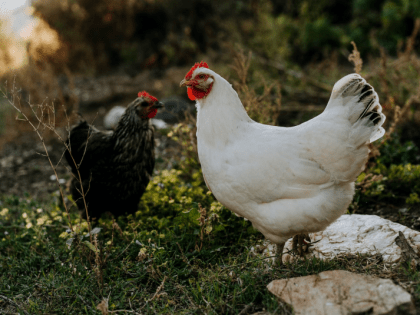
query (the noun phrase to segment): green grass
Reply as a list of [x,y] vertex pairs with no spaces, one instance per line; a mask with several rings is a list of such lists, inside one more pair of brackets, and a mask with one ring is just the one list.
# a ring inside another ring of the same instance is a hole
[[[92,225],[92,235],[87,235],[89,230],[87,222],[80,219],[77,211],[70,212],[70,223],[56,195],[52,195],[49,201],[42,204],[30,197],[0,196],[0,314],[13,314],[17,312],[32,314],[102,314],[97,305],[107,297],[110,311],[134,311],[143,314],[237,314],[246,309],[246,314],[264,310],[274,314],[292,314],[292,310],[281,303],[265,288],[272,280],[310,275],[329,270],[340,269],[392,279],[401,284],[412,293],[416,302],[420,302],[420,274],[415,270],[404,267],[385,268],[380,256],[342,256],[326,261],[316,259],[298,260],[281,268],[271,266],[271,260],[250,251],[250,247],[261,243],[264,237],[253,228],[250,222],[237,217],[219,203],[206,188],[193,148],[186,145],[191,130],[181,124],[169,136],[184,145],[183,159],[170,170],[157,171],[141,200],[138,212],[127,217],[121,216],[115,222],[111,216],[104,215]],[[407,157],[411,160],[408,149],[403,145],[388,165]],[[365,193],[356,195],[366,197],[375,190],[375,182]],[[413,179],[411,172],[408,179],[401,177],[400,183]],[[397,188],[390,180],[389,189]]]
[[[65,215],[53,199],[48,204],[39,204],[29,198],[10,197],[1,197],[0,226],[0,295],[14,301],[15,305],[0,297],[0,309],[7,314],[19,311],[16,305],[30,314],[102,314],[96,307],[104,298],[109,298],[109,310],[134,310],[143,314],[155,313],[160,314],[236,314],[252,303],[248,310],[253,312],[265,309],[273,314],[290,314],[291,310],[277,302],[275,297],[265,288],[271,280],[315,274],[326,270],[343,269],[356,272],[394,278],[412,288],[416,301],[420,297],[420,276],[414,269],[394,268],[385,272],[380,258],[364,256],[344,256],[328,261],[310,259],[287,265],[282,268],[272,268],[269,261],[251,253],[249,247],[261,241],[261,234],[252,232],[243,219],[228,216],[228,211],[221,216],[219,224],[233,226],[232,219],[239,230],[225,229],[221,236],[216,232],[205,236],[201,250],[197,250],[202,240],[191,226],[172,225],[173,233],[161,230],[149,230],[146,224],[139,224],[139,220],[122,219],[118,221],[120,231],[109,219],[103,218],[93,226],[102,228],[96,235],[98,247],[90,245],[96,241],[87,236],[87,224],[79,221],[77,214],[70,214],[76,235],[69,234]],[[69,247],[69,236],[74,238]],[[96,247],[101,251],[96,254]]]

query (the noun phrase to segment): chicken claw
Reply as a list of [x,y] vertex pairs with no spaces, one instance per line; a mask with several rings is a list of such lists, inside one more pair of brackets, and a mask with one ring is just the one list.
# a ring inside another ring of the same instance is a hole
[[304,257],[306,252],[307,253],[308,253],[311,240],[309,236],[309,234],[302,233],[302,234],[295,235],[293,238],[293,250],[298,253],[299,256]]

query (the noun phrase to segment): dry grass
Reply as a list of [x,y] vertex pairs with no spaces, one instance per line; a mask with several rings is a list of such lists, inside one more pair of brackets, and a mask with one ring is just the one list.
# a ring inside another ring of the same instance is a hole
[[[29,117],[33,114],[33,110],[38,111],[48,110],[42,114],[50,113],[48,117],[55,120],[51,122],[62,137],[65,133],[63,129],[68,125],[68,120],[67,113],[76,113],[78,110],[78,98],[74,92],[73,75],[67,68],[63,66],[63,71],[65,76],[69,83],[67,87],[59,83],[59,79],[52,65],[48,62],[43,62],[30,60],[28,64],[16,70],[7,73],[2,76],[2,90],[11,92],[18,97],[20,101],[26,104],[39,104],[35,106],[24,106],[18,105],[20,110]],[[4,137],[0,138],[0,149],[4,144],[13,140],[18,141],[20,137],[25,135],[32,131],[32,128],[27,124],[15,119],[15,115],[10,114],[3,117],[3,124],[6,125]],[[51,128],[45,128],[43,135],[44,140],[48,142],[54,135]],[[69,120],[74,121],[74,117],[71,115]]]
[[417,19],[410,37],[406,41],[405,49],[398,52],[398,57],[394,59],[389,58],[382,47],[379,48],[381,52],[381,56],[379,60],[370,63],[370,67],[367,68],[364,77],[375,86],[380,97],[382,106],[387,114],[388,121],[387,122],[388,126],[386,135],[383,141],[387,139],[396,129],[397,125],[412,121],[420,122],[419,115],[420,95],[420,60],[413,48],[414,42],[417,37],[420,30],[420,19]]
[[[257,82],[252,85],[250,83],[250,69],[252,58],[252,53],[250,50],[246,56],[245,53],[240,47],[233,51],[234,57],[234,63],[231,67],[235,72],[238,79],[233,81],[233,85],[239,96],[249,116],[256,121],[261,123],[274,125],[280,112],[281,108],[282,95],[281,94],[281,85],[279,82],[267,83],[265,78],[257,73],[254,75]],[[262,93],[257,93],[257,90],[262,90]]]
[[[63,188],[60,183],[56,169],[61,160],[55,166],[50,157],[45,141],[44,134],[47,130],[53,133],[64,143],[66,143],[56,129],[55,108],[53,103],[46,102],[36,105],[32,104],[29,100],[27,103],[28,106],[24,109],[22,99],[15,82],[14,81],[10,91],[6,90],[1,91],[5,100],[9,103],[10,106],[16,110],[17,114],[16,120],[24,122],[28,125],[37,136],[41,142],[44,149],[45,155],[48,160],[55,175],[57,183],[67,214],[70,227],[73,230],[70,219],[68,210],[65,203]],[[31,113],[34,119],[31,119],[27,112]],[[62,156],[63,158],[64,152]]]
[[354,41],[352,41],[351,44],[352,44],[354,49],[353,50],[351,54],[349,55],[348,60],[353,63],[355,67],[354,69],[355,73],[360,73],[362,69],[363,64],[363,60],[361,59],[360,54]]

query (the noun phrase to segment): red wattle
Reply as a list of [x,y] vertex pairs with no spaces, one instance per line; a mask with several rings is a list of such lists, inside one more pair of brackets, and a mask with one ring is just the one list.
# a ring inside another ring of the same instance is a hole
[[189,99],[193,101],[194,100],[196,100],[196,98],[193,93],[192,88],[188,87],[187,90],[187,92]]
[[153,118],[155,117],[157,113],[157,109],[152,109],[148,115],[146,116],[149,118]]

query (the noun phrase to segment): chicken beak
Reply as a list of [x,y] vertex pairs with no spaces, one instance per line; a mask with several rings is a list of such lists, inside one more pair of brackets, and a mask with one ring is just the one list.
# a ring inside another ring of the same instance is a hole
[[189,81],[185,79],[183,79],[180,83],[180,87],[189,86],[191,85],[191,81]]
[[160,102],[156,102],[150,107],[154,109],[159,109],[164,107],[164,103]]

